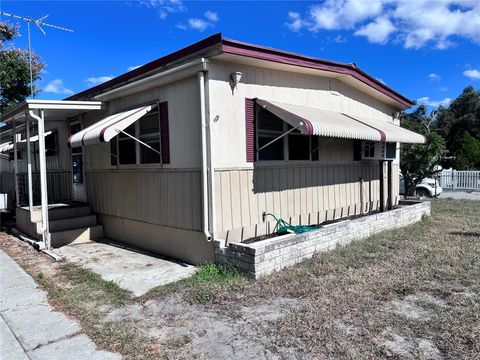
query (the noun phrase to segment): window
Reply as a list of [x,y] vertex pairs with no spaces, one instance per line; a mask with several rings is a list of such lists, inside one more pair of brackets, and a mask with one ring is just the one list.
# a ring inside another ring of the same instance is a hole
[[45,137],[45,142],[46,156],[56,156],[58,153],[58,135],[57,131],[53,131],[52,134],[49,135]]
[[[279,139],[258,152],[258,160],[264,161],[279,160],[309,160],[314,159],[318,160],[318,149],[315,156],[311,155],[313,141],[310,136],[301,134],[300,130],[294,130],[286,136]],[[257,145],[258,149],[272,141],[293,128],[281,119],[267,110],[261,108],[257,114],[257,132],[258,136]],[[315,139],[317,144],[319,139]]]
[[[119,133],[118,138],[118,148],[119,164],[136,164],[136,141],[132,139],[123,133]],[[137,135],[135,133],[136,124],[134,123],[123,131],[133,136]]]
[[375,156],[375,142],[371,141],[365,141],[364,144],[364,158],[374,158]]
[[[117,142],[118,144],[118,160],[120,165],[145,164],[160,163],[160,155],[149,148],[139,143],[125,134],[123,133],[119,133]],[[123,131],[127,133],[143,142],[159,152],[160,150],[160,126],[158,109],[154,108],[144,116]]]
[[[150,112],[139,120],[139,139],[143,142],[150,146],[155,150],[160,151],[160,127],[159,120],[158,111]],[[149,163],[160,163],[160,155],[148,148],[140,144],[140,163],[144,164]]]

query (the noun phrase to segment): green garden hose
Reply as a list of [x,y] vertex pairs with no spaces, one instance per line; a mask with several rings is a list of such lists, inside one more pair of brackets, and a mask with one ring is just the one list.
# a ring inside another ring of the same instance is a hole
[[271,216],[276,222],[273,232],[277,234],[277,235],[281,235],[289,233],[293,233],[298,234],[303,233],[317,229],[321,227],[321,225],[292,225],[281,218],[277,218],[274,214],[264,212],[262,215],[264,222],[267,216]]

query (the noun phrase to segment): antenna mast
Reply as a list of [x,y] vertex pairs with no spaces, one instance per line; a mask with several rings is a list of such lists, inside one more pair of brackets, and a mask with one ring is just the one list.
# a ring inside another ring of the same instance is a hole
[[30,82],[31,97],[34,98],[33,85],[33,80],[32,61],[31,42],[30,25],[31,23],[35,24],[42,33],[46,36],[46,33],[42,26],[52,27],[53,28],[69,32],[74,32],[73,30],[66,28],[47,23],[46,24],[43,20],[47,18],[50,15],[46,15],[38,19],[34,19],[27,17],[12,14],[4,12],[5,11],[0,11],[0,14],[3,15],[22,20],[27,22],[28,42],[29,60]]

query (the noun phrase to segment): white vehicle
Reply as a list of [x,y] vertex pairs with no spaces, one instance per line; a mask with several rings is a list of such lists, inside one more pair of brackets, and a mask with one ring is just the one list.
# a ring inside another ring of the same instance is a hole
[[[421,198],[430,197],[436,197],[440,195],[443,191],[443,190],[438,181],[432,178],[424,178],[416,187],[416,195]],[[404,180],[402,176],[400,176],[400,194],[405,194],[405,185]]]

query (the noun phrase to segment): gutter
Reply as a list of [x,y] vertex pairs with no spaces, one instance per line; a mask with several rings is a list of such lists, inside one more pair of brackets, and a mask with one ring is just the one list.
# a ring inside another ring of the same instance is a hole
[[[135,87],[135,93],[146,89],[141,88],[142,84],[146,87],[160,86],[159,82],[173,82],[193,74],[199,70],[204,71],[208,71],[208,60],[202,57],[193,61],[179,65],[161,72],[157,74],[128,83],[124,85],[98,95],[94,96],[95,99],[106,101],[110,100],[113,98],[123,96],[122,95]],[[186,74],[182,74],[181,71],[186,72]]]

